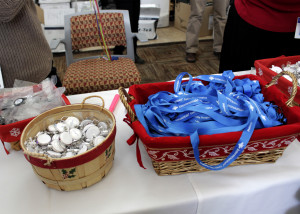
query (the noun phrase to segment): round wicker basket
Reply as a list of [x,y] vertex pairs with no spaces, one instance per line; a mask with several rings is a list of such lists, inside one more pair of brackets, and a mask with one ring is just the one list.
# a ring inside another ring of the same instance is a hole
[[[104,101],[101,97],[103,105],[102,106],[90,104],[84,102],[95,95],[84,99],[81,104],[76,104],[55,108],[41,114],[32,120],[25,128],[22,134],[20,141],[21,148],[23,149],[25,158],[30,162],[35,173],[48,187],[63,191],[79,190],[90,186],[100,181],[111,169],[113,162],[115,150],[115,146],[116,124],[115,119],[112,113],[103,107],[104,105]],[[99,121],[110,120],[112,123],[112,129],[102,144],[89,150],[82,154],[69,158],[52,158],[44,154],[31,153],[24,146],[25,141],[31,137],[34,137],[39,131],[44,130],[51,124],[60,119],[69,116],[74,116],[82,120],[86,118],[91,117],[98,119]]]

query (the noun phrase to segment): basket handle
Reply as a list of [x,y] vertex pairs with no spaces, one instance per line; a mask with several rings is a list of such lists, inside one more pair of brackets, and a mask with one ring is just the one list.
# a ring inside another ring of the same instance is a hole
[[131,108],[129,104],[133,99],[133,97],[128,94],[126,90],[122,87],[121,86],[118,90],[120,97],[120,99],[125,107],[132,122],[136,121],[137,119],[135,114]]
[[54,160],[50,157],[44,154],[36,153],[34,153],[27,151],[24,149],[23,151],[26,156],[27,154],[28,161],[30,158],[30,156],[38,158],[42,158],[46,160],[47,162],[43,164],[46,166],[51,166],[51,164],[53,161]]
[[86,100],[92,98],[97,97],[95,98],[100,98],[102,101],[102,106],[100,107],[104,108],[105,103],[103,98],[102,97],[97,95],[92,95],[94,96],[89,96],[83,99],[82,104],[81,102],[82,105],[85,104]]
[[297,79],[294,74],[288,71],[283,71],[275,76],[270,83],[265,86],[267,88],[278,83],[276,83],[278,79],[284,75],[289,75],[292,79],[293,88],[292,86],[292,92],[289,99],[287,100],[286,105],[289,107],[297,106],[300,104],[295,103],[294,100],[295,97],[297,92]]

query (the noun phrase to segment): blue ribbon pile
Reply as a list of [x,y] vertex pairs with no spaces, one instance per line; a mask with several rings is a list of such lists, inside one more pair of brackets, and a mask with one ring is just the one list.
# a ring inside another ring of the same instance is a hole
[[[219,170],[224,168],[231,164],[243,151],[252,136],[254,129],[270,127],[281,125],[285,122],[284,116],[278,112],[278,107],[269,102],[264,102],[264,98],[258,80],[251,81],[249,78],[233,80],[234,74],[230,71],[226,71],[221,75],[201,75],[194,78],[186,72],[180,74],[176,79],[174,85],[175,94],[164,91],[149,96],[147,104],[142,105],[140,104],[134,105],[136,113],[138,119],[145,128],[148,134],[153,137],[172,136],[190,136],[191,143],[193,148],[196,161],[202,166],[211,170]],[[239,140],[230,155],[220,164],[213,166],[203,163],[199,157],[199,139],[198,135],[209,135],[237,131],[243,131]],[[184,75],[189,75],[188,81],[182,82]],[[196,79],[209,82],[209,84],[205,85]]]

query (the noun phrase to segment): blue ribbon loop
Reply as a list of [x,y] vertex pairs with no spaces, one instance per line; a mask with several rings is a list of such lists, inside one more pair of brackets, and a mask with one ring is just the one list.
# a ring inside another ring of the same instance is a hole
[[[153,137],[172,136],[190,136],[195,158],[199,165],[211,170],[220,170],[228,166],[237,159],[247,145],[252,135],[255,128],[263,128],[281,125],[285,120],[282,114],[277,112],[278,107],[268,102],[264,102],[264,98],[258,81],[251,81],[249,78],[233,80],[234,74],[230,71],[226,71],[221,75],[200,75],[193,79],[191,75],[185,72],[177,76],[174,85],[174,93],[163,91],[157,93],[149,96],[147,103],[143,105],[139,104],[134,105],[136,113],[138,119],[145,128],[148,134]],[[199,157],[199,135],[209,135],[236,131],[242,131],[242,134],[230,155],[220,164],[213,166],[203,163]],[[183,77],[189,75],[188,81],[182,82]],[[205,86],[199,79],[210,83]]]

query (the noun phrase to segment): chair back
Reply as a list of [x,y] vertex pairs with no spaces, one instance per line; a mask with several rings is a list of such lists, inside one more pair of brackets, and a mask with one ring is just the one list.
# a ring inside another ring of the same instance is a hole
[[[134,50],[133,39],[135,36],[135,34],[131,32],[131,27],[130,22],[129,15],[127,10],[101,10],[99,15],[97,12],[97,19],[95,14],[91,12],[84,12],[66,15],[65,16],[65,38],[63,42],[65,43],[67,68],[71,63],[73,63],[81,60],[97,58],[100,56],[92,56],[80,58],[75,59],[73,55],[73,51],[93,47],[105,47],[112,48],[115,46],[125,46],[127,50],[125,55],[110,55],[115,56],[130,58],[134,61]],[[101,25],[102,27],[102,33],[97,26]],[[104,37],[105,43],[103,45],[102,35]]]

